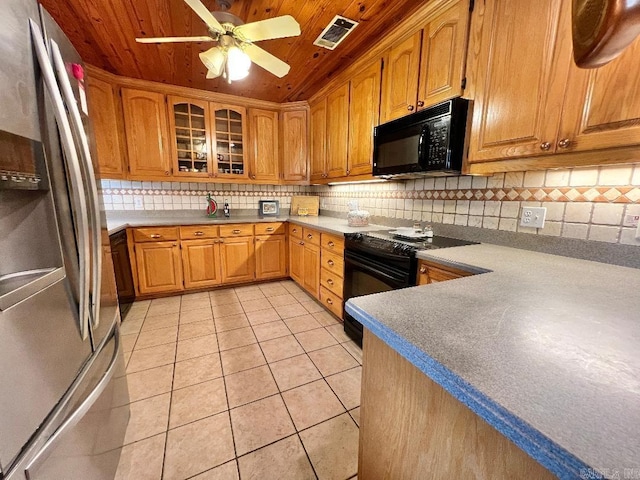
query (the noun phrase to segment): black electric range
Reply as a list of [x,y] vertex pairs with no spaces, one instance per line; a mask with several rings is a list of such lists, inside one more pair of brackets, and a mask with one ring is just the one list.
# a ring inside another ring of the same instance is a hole
[[[478,243],[452,238],[439,236],[418,240],[411,240],[399,237],[390,232],[378,232],[358,233],[345,235],[345,259],[344,298],[345,302],[350,298],[408,287],[416,285],[417,269],[417,260],[416,253],[421,250],[425,250],[469,245]],[[357,344],[362,345],[362,325],[350,315],[344,311],[344,330]]]

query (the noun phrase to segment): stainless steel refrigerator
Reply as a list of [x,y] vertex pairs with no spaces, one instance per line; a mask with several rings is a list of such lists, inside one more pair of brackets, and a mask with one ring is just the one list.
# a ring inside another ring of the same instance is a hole
[[106,223],[97,188],[97,175],[89,112],[86,101],[84,71],[81,58],[53,19],[33,0],[1,0],[0,5],[0,223],[0,479],[18,479],[114,479],[129,416],[128,394],[119,337],[119,312]]

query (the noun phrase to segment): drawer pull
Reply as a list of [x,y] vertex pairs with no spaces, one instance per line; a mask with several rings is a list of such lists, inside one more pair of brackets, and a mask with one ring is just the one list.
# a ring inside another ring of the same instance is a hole
[[333,305],[333,302],[331,298],[327,298],[326,301],[329,305]]
[[292,230],[295,234],[296,232],[297,234],[298,230],[297,228],[293,228],[293,230]]
[[307,238],[312,239],[313,237],[313,235],[312,234],[308,234],[307,237]]
[[420,273],[422,274],[426,274],[427,272],[427,268],[424,266],[423,265],[420,269]]
[[272,227],[267,227],[266,230],[268,232],[273,232],[274,230],[274,228]]
[[300,245],[304,245],[306,244],[302,241],[300,241],[299,243]]
[[332,279],[328,279],[327,282],[328,284],[333,286],[334,284],[333,280]]
[[241,230],[237,229],[235,229],[231,232],[234,234],[240,234],[241,232]]
[[333,266],[335,265],[334,261],[330,259],[330,260],[327,261],[328,265]]
[[333,241],[329,241],[328,244],[329,247],[333,248],[335,245]]
[[219,242],[220,243],[224,243],[224,239],[220,239]]
[[162,237],[160,234],[151,234],[150,237],[156,239],[158,239]]
[[194,231],[194,236],[203,236],[204,234],[204,232],[200,231],[196,231],[195,233]]

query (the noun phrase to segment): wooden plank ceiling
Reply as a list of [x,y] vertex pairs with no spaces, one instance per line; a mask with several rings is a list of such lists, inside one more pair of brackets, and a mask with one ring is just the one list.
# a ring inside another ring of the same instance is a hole
[[[379,38],[422,5],[424,1],[410,0],[235,0],[229,11],[242,19],[247,23],[287,14],[292,15],[301,25],[302,35],[298,37],[259,42],[261,47],[290,64],[292,70],[281,80],[253,64],[248,78],[229,85],[222,79],[205,80],[206,70],[197,55],[214,44],[139,44],[134,41],[136,37],[208,35],[203,23],[182,0],[39,0],[60,25],[86,62],[110,72],[124,76],[279,102],[306,100],[330,78],[350,63]],[[316,46],[312,43],[336,14],[358,21],[360,25],[333,51]],[[204,4],[212,11],[218,9],[214,0],[203,0]]]

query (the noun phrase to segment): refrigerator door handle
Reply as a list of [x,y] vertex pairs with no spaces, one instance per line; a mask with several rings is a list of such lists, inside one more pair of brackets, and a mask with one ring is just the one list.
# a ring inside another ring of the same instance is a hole
[[40,466],[48,457],[50,453],[69,430],[71,430],[86,414],[108,386],[114,375],[117,365],[117,360],[120,354],[121,347],[119,330],[116,328],[114,335],[115,342],[113,355],[107,368],[103,376],[95,387],[76,409],[67,417],[25,467],[25,474],[27,479],[35,478],[34,474]]
[[30,25],[34,47],[45,85],[50,95],[69,174],[69,179],[75,195],[71,195],[72,199],[76,206],[75,210],[77,226],[76,231],[79,253],[79,293],[78,297],[79,309],[79,329],[82,340],[86,339],[88,334],[89,302],[89,279],[87,262],[90,255],[88,209],[83,187],[81,169],[74,143],[71,128],[66,114],[64,105],[46,49],[40,27],[30,19]]
[[59,47],[54,40],[50,40],[52,57],[65,103],[70,113],[71,122],[76,138],[80,145],[79,156],[85,175],[85,187],[88,192],[90,221],[92,233],[91,244],[93,248],[92,257],[92,314],[91,318],[93,329],[97,328],[99,324],[101,281],[102,276],[101,232],[98,190],[88,140],[77,104]]

